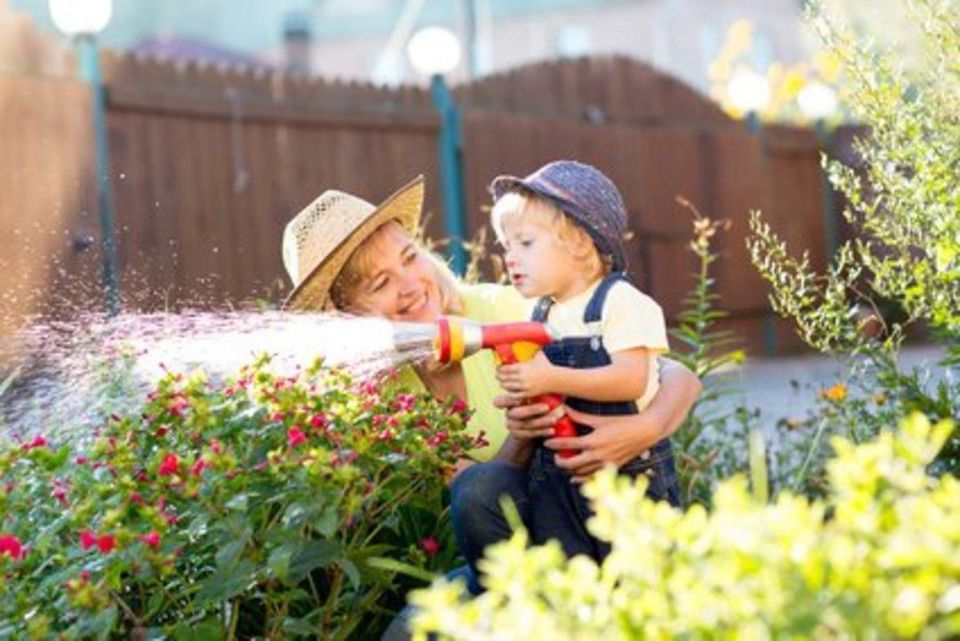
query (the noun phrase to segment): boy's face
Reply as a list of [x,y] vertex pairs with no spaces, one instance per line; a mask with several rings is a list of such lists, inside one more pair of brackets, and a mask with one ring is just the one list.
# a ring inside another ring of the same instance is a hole
[[550,220],[545,216],[534,214],[514,217],[503,226],[504,257],[511,284],[527,298],[550,296],[561,300],[567,297],[573,279],[571,272],[577,268],[578,262],[572,259],[560,242]]

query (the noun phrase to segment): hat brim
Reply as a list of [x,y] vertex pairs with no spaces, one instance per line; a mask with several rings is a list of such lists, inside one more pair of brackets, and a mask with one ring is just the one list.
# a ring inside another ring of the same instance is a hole
[[355,250],[361,245],[380,227],[391,220],[395,220],[412,236],[416,235],[421,217],[425,190],[422,174],[402,187],[375,208],[345,239],[342,243],[313,268],[309,274],[293,289],[284,301],[281,308],[286,311],[329,311],[334,309],[330,294],[330,288]]
[[524,183],[524,179],[515,176],[507,175],[501,175],[492,180],[489,187],[490,192],[494,201],[498,200],[504,195],[519,188],[530,189]]

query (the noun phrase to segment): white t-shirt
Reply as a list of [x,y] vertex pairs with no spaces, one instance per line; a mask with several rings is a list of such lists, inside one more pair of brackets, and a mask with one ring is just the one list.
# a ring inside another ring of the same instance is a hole
[[547,321],[561,336],[601,336],[604,348],[610,354],[634,348],[643,347],[649,350],[647,386],[637,403],[639,411],[646,407],[659,389],[659,370],[656,356],[669,350],[665,321],[661,307],[650,297],[644,294],[627,281],[619,280],[609,288],[599,323],[586,324],[583,319],[586,308],[601,281],[596,282],[583,292],[565,301],[554,303],[549,310]]

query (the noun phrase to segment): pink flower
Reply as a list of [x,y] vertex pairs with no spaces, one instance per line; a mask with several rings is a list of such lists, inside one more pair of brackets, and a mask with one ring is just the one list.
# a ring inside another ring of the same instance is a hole
[[191,474],[195,476],[199,476],[205,468],[210,465],[202,458],[198,458],[197,460],[191,468]]
[[157,471],[158,475],[163,476],[173,475],[177,474],[179,467],[179,460],[176,454],[172,453],[168,453],[164,457]]
[[317,414],[310,418],[310,422],[311,427],[319,429],[325,427],[327,423],[326,417],[322,414]]
[[97,536],[93,533],[88,530],[83,530],[80,535],[80,543],[83,550],[86,550],[96,545],[97,543]]
[[426,537],[420,541],[420,546],[428,556],[433,556],[437,554],[440,550],[440,545],[438,541],[433,537]]
[[440,431],[435,435],[431,437],[427,440],[427,444],[432,447],[435,447],[445,442],[449,438],[448,434],[444,431]]
[[454,401],[451,407],[451,413],[461,413],[465,412],[468,408],[467,404],[462,398],[457,397]]
[[288,442],[289,447],[293,448],[307,441],[306,436],[302,430],[297,426],[292,426],[287,430]]
[[222,445],[217,439],[213,438],[209,442],[210,450],[215,454],[220,454],[222,451]]
[[19,560],[23,554],[23,550],[21,542],[16,536],[8,534],[0,535],[0,557],[7,555],[14,560]]
[[392,430],[388,429],[384,429],[379,432],[377,436],[378,440],[383,441],[387,441],[392,440],[394,436]]
[[41,447],[48,445],[48,441],[45,437],[41,435],[37,435],[33,440],[28,443],[26,443],[21,446],[21,450],[26,451]]
[[61,505],[65,507],[68,505],[67,498],[67,487],[61,482],[55,482],[53,491],[52,492],[52,497],[56,499]]
[[84,456],[77,456],[75,459],[75,463],[78,465],[82,465],[86,464],[88,459]]
[[137,505],[143,505],[144,501],[142,497],[138,492],[135,491],[130,493],[129,498],[128,496],[130,502]]
[[397,395],[395,403],[395,406],[398,411],[410,411],[414,407],[416,400],[416,395],[409,393],[402,393]]
[[137,538],[152,548],[156,548],[160,543],[161,537],[156,531],[152,531],[148,533],[143,535]]

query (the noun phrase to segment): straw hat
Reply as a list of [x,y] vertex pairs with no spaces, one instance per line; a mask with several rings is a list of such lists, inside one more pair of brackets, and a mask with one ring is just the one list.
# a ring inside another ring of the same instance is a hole
[[325,191],[288,223],[284,231],[282,245],[283,262],[294,288],[282,305],[284,309],[292,311],[322,311],[334,309],[329,293],[331,286],[354,251],[379,227],[390,220],[397,220],[411,235],[415,234],[420,220],[424,195],[424,180],[422,174],[402,187],[378,206],[351,194],[335,190]]

